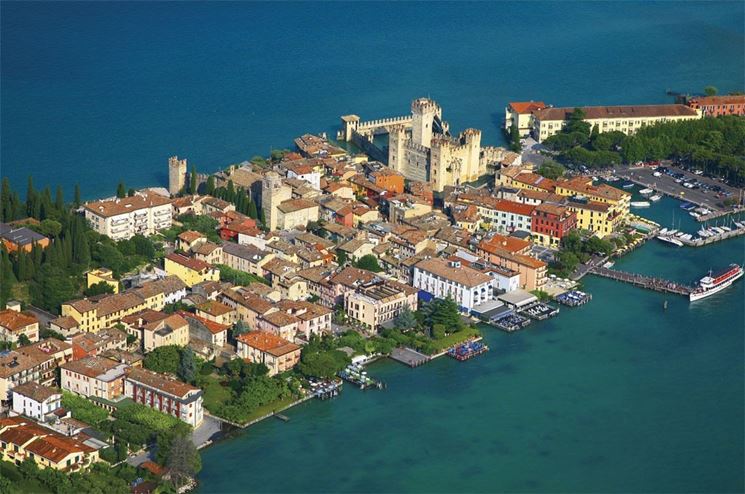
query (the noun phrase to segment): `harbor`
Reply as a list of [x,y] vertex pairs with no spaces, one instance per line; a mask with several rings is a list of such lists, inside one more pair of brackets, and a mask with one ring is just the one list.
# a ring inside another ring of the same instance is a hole
[[385,389],[385,384],[369,377],[361,364],[352,363],[338,373],[340,378],[357,386],[362,390],[373,388],[381,389]]
[[694,288],[680,283],[658,278],[639,274],[629,273],[599,266],[593,267],[589,272],[591,274],[631,284],[635,286],[659,292],[676,294],[678,295],[689,296]]

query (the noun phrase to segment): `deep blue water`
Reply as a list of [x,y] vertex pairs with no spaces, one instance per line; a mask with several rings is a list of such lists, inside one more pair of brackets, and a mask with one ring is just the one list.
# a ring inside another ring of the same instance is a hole
[[383,3],[6,3],[1,3],[1,172],[25,191],[26,176],[32,172],[38,184],[63,184],[68,192],[79,181],[87,198],[113,192],[119,178],[131,186],[165,185],[167,156],[177,153],[207,172],[289,144],[303,132],[334,131],[340,115],[353,112],[367,118],[407,113],[410,100],[426,94],[438,100],[453,129],[482,128],[485,143],[501,143],[499,127],[506,101],[535,99],[558,105],[654,103],[669,102],[665,90],[698,91],[710,83],[725,91],[744,89],[745,65],[743,51],[745,6],[740,2],[612,2],[387,4]]

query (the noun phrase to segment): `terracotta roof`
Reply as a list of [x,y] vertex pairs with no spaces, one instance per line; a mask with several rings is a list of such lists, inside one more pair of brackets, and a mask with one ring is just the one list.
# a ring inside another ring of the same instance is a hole
[[507,212],[518,215],[527,216],[531,216],[535,206],[502,199],[499,199],[494,204],[494,209],[501,211]]
[[549,179],[537,174],[528,172],[530,173],[520,173],[516,175],[513,179],[524,184],[539,188],[550,192],[554,191],[557,183],[553,180]]
[[369,282],[376,278],[377,276],[374,272],[352,267],[346,267],[330,279],[331,284],[340,284],[347,287],[354,288],[358,286],[359,284]]
[[62,393],[57,387],[44,386],[32,381],[13,387],[13,392],[22,395],[38,402],[42,402],[56,395],[61,395]]
[[432,258],[423,260],[416,264],[415,268],[431,273],[442,278],[467,287],[475,287],[492,281],[491,277],[465,266],[454,267],[446,260],[438,258]]
[[143,297],[134,291],[130,291],[121,293],[100,295],[70,302],[66,302],[81,314],[95,309],[98,318],[121,311],[129,310],[142,304],[144,301]]
[[194,392],[200,392],[199,388],[193,386],[177,380],[167,375],[158,373],[142,368],[130,368],[127,373],[126,379],[155,389],[162,392],[182,399]]
[[601,184],[593,185],[591,177],[584,177],[580,176],[571,179],[558,182],[557,187],[565,188],[584,195],[592,195],[604,198],[608,200],[616,201],[620,200],[626,196],[630,196],[631,193],[616,188],[606,184]]
[[17,332],[22,330],[33,324],[37,324],[38,322],[37,318],[30,313],[24,312],[19,312],[9,309],[0,311],[0,326],[11,332]]
[[79,327],[79,323],[71,316],[61,316],[51,321],[51,323],[61,328],[68,330]]
[[212,207],[221,211],[225,211],[231,207],[231,203],[221,199],[214,197],[209,197],[204,200],[204,204],[206,204]]
[[542,212],[560,217],[567,217],[571,215],[571,213],[567,207],[559,205],[546,203],[542,203],[535,207],[534,214],[537,213]]
[[167,198],[154,194],[144,194],[118,199],[97,201],[85,204],[84,207],[98,216],[105,217],[110,217],[128,213],[138,210],[170,204],[171,200]]
[[200,316],[183,311],[177,312],[188,321],[190,319],[195,320],[201,323],[208,330],[213,334],[217,334],[228,330],[230,326],[211,321]]
[[280,328],[299,322],[298,318],[286,313],[282,311],[276,311],[268,314],[263,315],[262,319],[276,327]]
[[132,290],[145,298],[150,298],[159,294],[170,295],[179,291],[186,289],[186,286],[178,276],[170,275],[161,279],[152,281],[146,282],[140,287]]
[[691,98],[691,101],[703,106],[718,105],[732,105],[745,104],[745,95],[719,95],[717,96],[702,96]]
[[195,254],[204,255],[206,256],[212,254],[216,250],[222,248],[221,245],[211,242],[207,241],[196,246],[192,250]]
[[54,359],[50,356],[42,357],[35,355],[29,355],[23,352],[10,350],[0,352],[0,378],[6,378],[41,365],[45,362]]
[[512,253],[517,253],[525,250],[530,246],[530,242],[513,237],[496,234],[490,238],[482,240],[478,247],[487,252],[491,252],[497,250],[505,250]]
[[[645,105],[580,107],[585,113],[585,119],[636,118],[665,117],[668,116],[698,116],[697,111],[684,105],[676,104],[670,104],[666,105]],[[535,111],[534,114],[537,119],[544,121],[567,120],[576,107],[563,107],[561,108],[547,108]]]
[[205,237],[205,235],[200,232],[195,231],[191,230],[187,230],[179,234],[178,237],[181,240],[186,242],[190,244],[197,240]]
[[281,203],[278,207],[279,210],[284,213],[290,213],[298,211],[315,207],[318,207],[318,204],[312,201],[305,199],[291,199]]
[[531,101],[529,102],[510,102],[509,107],[515,112],[522,114],[531,113],[537,110],[542,109],[546,107],[545,103],[541,101]]
[[90,447],[75,439],[64,436],[50,429],[42,427],[31,421],[21,417],[11,417],[0,420],[0,429],[8,427],[0,436],[3,442],[20,446],[25,444],[24,449],[29,452],[47,459],[57,464],[72,454],[79,453],[89,453],[95,451],[94,448]]
[[286,340],[270,332],[262,331],[253,331],[239,335],[236,339],[251,347],[278,357],[292,352],[299,351],[301,347]]
[[203,261],[185,256],[181,254],[173,253],[166,256],[166,259],[183,266],[194,271],[198,271],[200,272],[209,269],[211,265]]
[[306,301],[295,301],[286,299],[279,302],[277,306],[280,310],[286,312],[295,317],[304,321],[318,318],[332,313],[333,311],[326,307]]
[[198,305],[197,310],[208,314],[212,316],[221,316],[229,313],[234,310],[230,307],[217,301],[211,300],[210,300]]
[[91,356],[81,359],[68,362],[60,366],[62,369],[105,381],[109,381],[123,375],[126,365],[120,363],[109,359],[97,356]]

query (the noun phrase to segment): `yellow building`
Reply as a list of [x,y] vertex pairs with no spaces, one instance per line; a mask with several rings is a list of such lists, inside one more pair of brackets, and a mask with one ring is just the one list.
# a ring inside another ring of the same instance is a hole
[[107,296],[81,299],[63,303],[61,307],[61,315],[71,317],[78,323],[80,330],[94,333],[104,328],[111,327],[124,317],[147,308],[146,300],[138,294],[133,292],[126,292]]
[[533,124],[533,112],[546,108],[547,105],[543,102],[529,101],[531,102],[510,102],[505,109],[505,130],[509,133],[513,125],[516,126],[521,137],[529,135]]
[[39,468],[49,468],[71,472],[82,470],[99,460],[99,454],[97,450],[77,440],[41,426],[26,418],[18,416],[0,419],[0,449],[3,461],[19,464],[27,459],[32,459]]
[[219,281],[219,270],[207,263],[199,260],[190,258],[181,254],[173,253],[165,257],[164,266],[165,270],[168,275],[175,275],[189,288],[198,283],[205,281]]
[[[603,236],[611,232],[623,222],[630,212],[631,193],[627,192],[605,184],[594,185],[591,177],[580,176],[572,179],[557,182],[556,189],[556,194],[563,196],[574,198],[570,203],[570,208],[577,213],[579,228],[584,228]],[[602,205],[608,208],[598,207]]]
[[[684,105],[676,104],[663,105],[609,106],[581,107],[585,114],[584,121],[588,122],[592,127],[597,126],[600,132],[620,131],[626,134],[633,134],[640,128],[660,122],[667,122],[697,119],[702,117],[702,112]],[[560,132],[575,109],[573,106],[563,108],[548,108],[532,111],[532,135],[539,143],[551,136]]]
[[88,289],[93,285],[103,282],[112,287],[114,295],[119,292],[119,284],[118,280],[114,279],[112,271],[106,268],[100,268],[86,272],[86,285]]
[[615,207],[609,204],[597,202],[579,198],[572,198],[565,203],[569,210],[575,213],[577,218],[577,228],[590,231],[601,237],[608,235],[621,226],[624,218]]

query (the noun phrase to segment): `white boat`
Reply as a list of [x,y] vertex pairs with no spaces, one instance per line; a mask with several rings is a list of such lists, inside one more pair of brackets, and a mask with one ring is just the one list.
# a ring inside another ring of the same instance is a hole
[[672,236],[673,235],[674,235],[679,232],[678,231],[677,229],[672,229],[668,231],[667,234]]
[[685,237],[685,232],[677,232],[674,237],[681,238]]
[[662,228],[659,232],[659,234],[665,235],[664,234],[668,233],[668,229],[667,228]]
[[649,198],[651,202],[652,201],[655,202],[661,199],[662,197],[662,195],[660,194],[654,194]]
[[689,241],[694,237],[690,234],[686,234],[680,237],[683,240],[687,240]]
[[663,235],[658,235],[657,238],[658,239],[664,242],[665,242],[681,247],[685,244],[675,237]]
[[732,231],[731,230],[731,228],[727,226],[721,226],[720,228],[726,232]]
[[644,196],[648,196],[653,194],[654,192],[654,190],[650,188],[645,188],[639,191],[640,196],[641,195]]
[[724,233],[724,230],[719,227],[711,227],[711,231],[712,229],[716,234],[720,234]]
[[645,208],[650,207],[650,202],[646,201],[635,201],[630,203],[630,206],[636,208]]
[[702,227],[697,233],[700,237],[705,238],[711,236],[711,233],[706,229]]
[[697,218],[701,215],[700,214],[693,211],[689,212],[689,215],[695,218]]
[[731,264],[727,269],[722,272],[715,274],[710,273],[699,281],[699,285],[695,290],[690,293],[689,297],[690,301],[696,301],[714,294],[728,287],[735,281],[743,276],[743,270],[741,266],[736,264]]
[[745,228],[745,224],[737,221],[734,221],[734,223],[737,227],[739,229]]

